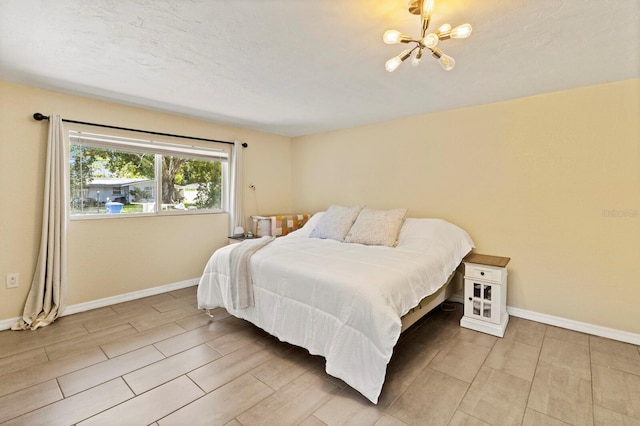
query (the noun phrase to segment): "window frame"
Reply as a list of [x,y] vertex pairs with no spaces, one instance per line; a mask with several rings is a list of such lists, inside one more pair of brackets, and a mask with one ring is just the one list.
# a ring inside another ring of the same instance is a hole
[[[142,134],[136,132],[109,129],[107,133],[82,125],[73,126],[65,126],[67,155],[70,155],[72,145],[79,145],[105,149],[120,150],[126,152],[136,152],[154,155],[155,179],[155,204],[153,212],[145,212],[110,214],[106,213],[84,214],[72,214],[70,209],[71,203],[71,172],[67,169],[65,185],[68,189],[66,204],[68,211],[68,220],[87,220],[110,219],[140,217],[155,217],[212,214],[229,214],[233,181],[230,171],[230,166],[233,156],[233,145],[224,143],[193,141],[176,137],[170,137]],[[162,210],[162,156],[172,156],[201,161],[218,161],[221,165],[221,208],[185,209]],[[70,157],[66,165],[72,164]]]

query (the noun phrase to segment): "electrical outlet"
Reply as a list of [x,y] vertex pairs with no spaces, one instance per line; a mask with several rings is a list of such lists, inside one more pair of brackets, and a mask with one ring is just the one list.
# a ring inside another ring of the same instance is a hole
[[13,288],[17,288],[19,285],[19,274],[17,273],[6,274],[6,288],[8,289]]

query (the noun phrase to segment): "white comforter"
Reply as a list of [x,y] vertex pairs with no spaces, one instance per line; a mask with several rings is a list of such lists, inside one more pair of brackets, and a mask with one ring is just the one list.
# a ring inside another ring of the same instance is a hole
[[198,305],[201,309],[224,307],[230,314],[247,320],[282,340],[305,348],[312,354],[326,357],[326,373],[340,378],[376,404],[384,381],[387,366],[401,331],[401,318],[423,298],[438,290],[474,245],[466,232],[454,225],[439,219],[406,219],[401,231],[398,247],[366,246],[308,237],[315,222],[313,217],[305,227],[285,237],[279,238],[253,255],[250,261],[254,290],[255,306],[243,309],[233,309],[229,280],[229,254],[233,246],[221,247],[211,257],[199,282]]

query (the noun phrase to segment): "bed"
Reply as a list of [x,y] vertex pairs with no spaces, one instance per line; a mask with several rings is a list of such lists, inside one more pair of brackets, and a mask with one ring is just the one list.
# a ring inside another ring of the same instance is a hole
[[385,379],[386,368],[402,330],[447,296],[446,285],[463,258],[473,247],[473,242],[464,230],[441,219],[402,218],[395,247],[342,242],[329,238],[314,238],[314,229],[322,221],[323,213],[317,213],[300,229],[286,236],[266,241],[250,257],[246,266],[253,295],[251,306],[239,307],[234,297],[231,258],[237,245],[224,246],[215,252],[206,265],[198,286],[198,305],[200,309],[225,308],[232,315],[249,321],[281,340],[307,349],[312,354],[326,358],[326,373],[341,379],[376,404]]

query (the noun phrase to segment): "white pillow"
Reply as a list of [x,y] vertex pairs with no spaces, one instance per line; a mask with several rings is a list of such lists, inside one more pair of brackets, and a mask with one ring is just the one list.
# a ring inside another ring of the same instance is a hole
[[382,245],[392,247],[396,245],[399,233],[406,215],[407,209],[396,209],[384,211],[369,209],[365,207],[360,213],[347,235],[344,241],[348,243],[358,243],[368,245]]
[[312,238],[333,239],[342,242],[356,219],[363,206],[347,207],[336,205],[331,205],[320,219],[309,236]]
[[473,241],[467,232],[457,226],[442,219],[430,218],[406,218],[401,229],[398,239],[397,249],[401,250],[422,252],[425,253],[435,247],[447,247],[464,257],[471,249],[475,247]]

